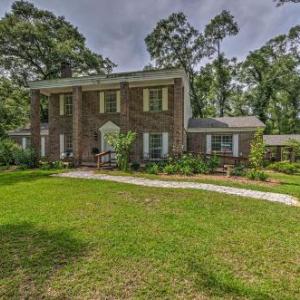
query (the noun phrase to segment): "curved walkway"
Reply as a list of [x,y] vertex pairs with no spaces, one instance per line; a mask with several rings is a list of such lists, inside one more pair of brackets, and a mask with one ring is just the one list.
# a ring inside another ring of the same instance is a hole
[[54,175],[55,176],[73,178],[89,179],[98,180],[102,180],[118,182],[150,187],[172,188],[181,189],[197,189],[228,194],[268,201],[275,202],[279,202],[288,205],[294,205],[298,207],[299,203],[295,197],[284,194],[257,191],[217,185],[200,183],[190,182],[167,181],[159,180],[154,180],[143,178],[139,178],[128,176],[115,176],[103,174],[96,174],[92,171],[73,171]]

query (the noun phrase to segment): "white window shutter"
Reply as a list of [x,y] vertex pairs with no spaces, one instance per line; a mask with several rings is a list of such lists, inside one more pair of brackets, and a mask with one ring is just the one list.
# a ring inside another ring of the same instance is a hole
[[164,111],[168,110],[168,88],[166,87],[167,88],[163,88],[162,91],[162,110]]
[[100,113],[104,113],[105,111],[104,107],[105,105],[104,96],[104,92],[100,92],[99,95],[99,107],[100,107],[99,111]]
[[169,137],[168,132],[164,132],[162,135],[162,156],[165,157],[168,155],[169,151]]
[[149,133],[143,133],[143,157],[145,158],[149,158]]
[[22,137],[22,149],[25,150],[27,146],[27,141],[26,137]]
[[117,111],[119,114],[120,110],[120,102],[121,104],[120,95],[120,91],[119,89],[116,93],[117,105]]
[[143,111],[145,112],[149,111],[149,89],[143,89]]
[[63,155],[65,151],[64,140],[64,134],[60,134],[60,158],[63,158]]
[[59,96],[59,107],[60,115],[64,115],[64,95],[62,94],[60,95]]
[[234,157],[238,157],[239,155],[239,134],[233,134],[233,155]]
[[212,140],[212,136],[208,134],[207,136],[206,134],[206,154],[211,154],[212,150],[211,144]]
[[45,157],[45,138],[43,135],[41,138],[41,157]]

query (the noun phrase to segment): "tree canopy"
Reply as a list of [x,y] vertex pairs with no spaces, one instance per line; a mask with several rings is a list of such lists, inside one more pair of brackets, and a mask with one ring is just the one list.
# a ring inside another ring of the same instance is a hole
[[8,78],[0,77],[0,137],[4,136],[8,131],[24,124],[28,119],[29,107],[29,103],[28,92],[23,88],[17,85],[12,83]]
[[17,1],[12,4],[11,11],[7,13],[0,21],[0,65],[11,78],[18,81],[21,84],[26,85],[29,80],[59,78],[61,71],[62,64],[68,64],[74,72],[74,75],[90,74],[106,72],[110,72],[115,65],[108,59],[99,54],[93,52],[87,48],[84,36],[70,23],[63,17],[57,17],[51,12],[39,9],[29,2],[23,1]]

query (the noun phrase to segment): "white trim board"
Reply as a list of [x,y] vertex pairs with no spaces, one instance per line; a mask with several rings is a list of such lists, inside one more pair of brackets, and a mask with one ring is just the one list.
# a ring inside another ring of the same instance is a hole
[[188,128],[187,131],[189,133],[222,133],[229,132],[227,133],[238,132],[255,132],[259,127],[253,127],[249,128]]

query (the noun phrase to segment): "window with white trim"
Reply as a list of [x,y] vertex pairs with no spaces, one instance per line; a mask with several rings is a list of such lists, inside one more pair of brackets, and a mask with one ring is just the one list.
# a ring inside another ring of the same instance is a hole
[[73,142],[72,135],[66,135],[65,140],[65,152],[68,153],[72,153],[73,151]]
[[72,114],[73,106],[72,95],[65,95],[65,113],[67,116],[71,116]]
[[162,88],[156,88],[154,89],[149,89],[149,111],[158,112],[158,111],[162,111]]
[[157,160],[162,158],[163,142],[162,134],[158,134],[156,133],[154,134],[149,134],[149,158],[153,160]]
[[115,91],[106,91],[104,94],[105,111],[106,113],[110,113],[117,112],[117,92]]
[[233,151],[233,139],[232,135],[212,135],[211,143],[212,147],[211,148],[213,152],[226,153],[232,153]]

